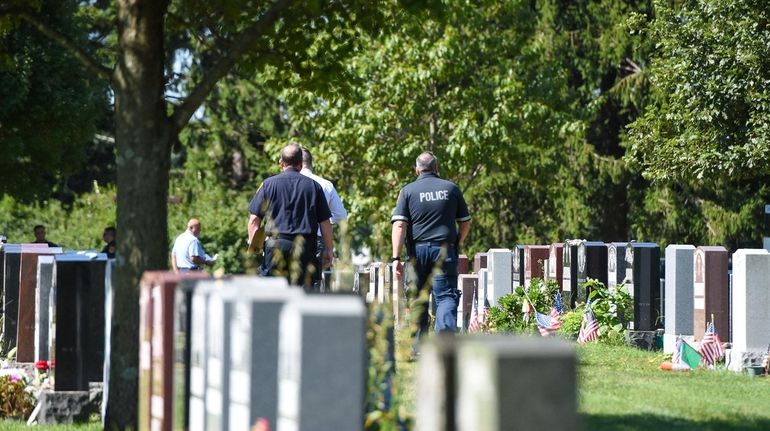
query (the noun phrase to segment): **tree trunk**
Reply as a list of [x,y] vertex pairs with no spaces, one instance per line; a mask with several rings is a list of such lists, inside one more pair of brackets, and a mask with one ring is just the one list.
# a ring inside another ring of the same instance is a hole
[[105,418],[105,429],[135,429],[137,425],[139,317],[138,285],[143,271],[166,269],[168,264],[167,223],[167,199],[169,180],[170,146],[174,133],[167,116],[167,108],[164,98],[164,68],[163,23],[167,8],[166,1],[148,0],[118,0],[117,5],[118,17],[119,57],[113,80],[113,88],[115,93],[118,197],[117,203],[118,251],[113,277],[113,319],[111,325],[109,388]]

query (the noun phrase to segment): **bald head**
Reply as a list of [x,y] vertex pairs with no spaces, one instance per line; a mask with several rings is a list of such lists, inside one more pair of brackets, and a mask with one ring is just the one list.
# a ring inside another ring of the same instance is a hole
[[201,225],[200,221],[196,218],[192,218],[188,221],[187,226],[187,228],[193,235],[197,237],[199,234],[201,230]]
[[416,162],[415,168],[418,174],[420,173],[427,172],[438,173],[438,164],[436,156],[431,152],[427,151],[422,153],[417,157]]
[[295,144],[289,144],[282,149],[281,154],[281,160],[282,166],[287,167],[293,167],[301,170],[302,164],[302,152],[300,146]]

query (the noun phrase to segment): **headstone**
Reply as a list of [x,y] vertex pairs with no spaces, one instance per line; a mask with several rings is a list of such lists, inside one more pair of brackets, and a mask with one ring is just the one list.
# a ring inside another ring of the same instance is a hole
[[626,249],[627,278],[630,280],[626,283],[629,294],[633,297],[634,307],[634,313],[633,330],[642,331],[654,331],[662,326],[660,304],[660,276],[659,271],[660,249],[656,243],[631,242]]
[[622,284],[626,277],[626,262],[625,258],[627,242],[613,242],[608,245],[608,287],[613,288],[618,285]]
[[208,331],[209,309],[209,297],[213,291],[213,287],[198,285],[192,291],[191,305],[189,309],[191,317],[189,329],[190,357],[189,404],[187,412],[187,419],[190,431],[206,431],[206,389],[208,385],[208,348],[210,331]]
[[255,282],[253,289],[242,289],[230,285],[222,294],[225,300],[233,303],[232,319],[229,328],[229,333],[232,338],[229,360],[230,376],[229,405],[224,406],[229,409],[229,423],[227,428],[231,430],[246,430],[251,428],[259,418],[264,418],[270,424],[276,424],[278,413],[278,386],[280,314],[286,302],[302,296],[300,289],[289,289],[282,279],[271,280],[262,278]]
[[369,267],[369,275],[370,283],[366,298],[366,303],[372,303],[376,302],[381,295],[381,287],[380,283],[381,279],[381,262],[372,262]]
[[585,283],[590,279],[594,279],[607,286],[608,268],[608,251],[607,246],[604,242],[588,241],[581,241],[578,247],[578,301],[585,302],[591,292],[590,287],[585,287]]
[[489,276],[487,288],[487,297],[491,306],[497,305],[500,298],[505,295],[511,293],[511,250],[507,249],[491,249],[487,251],[488,261],[488,270]]
[[366,270],[360,271],[360,269],[357,273],[357,280],[358,292],[361,297],[365,299],[369,296],[368,295],[370,284],[370,271]]
[[560,244],[551,244],[549,248],[549,256],[548,260],[549,264],[548,279],[556,281],[561,287],[563,276],[563,256],[564,244],[558,243]]
[[550,246],[529,245],[524,248],[524,286],[528,288],[533,278],[537,278],[544,279],[545,274],[544,270],[550,254]]
[[35,358],[35,324],[36,296],[38,265],[38,258],[42,255],[52,255],[61,253],[62,249],[58,247],[52,248],[31,247],[24,245],[22,249],[20,264],[19,295],[17,320],[16,357],[16,362],[34,362],[39,358]]
[[[189,421],[190,417],[192,350],[192,337],[193,315],[192,306],[194,293],[198,287],[196,283],[184,281],[176,286],[174,301],[174,359],[173,392],[174,403],[173,426],[174,430],[186,430],[191,429]],[[199,321],[204,321],[205,316],[197,316]],[[206,334],[202,334],[202,340],[200,336],[199,341],[203,342]]]
[[524,253],[525,245],[517,245],[511,249],[512,255],[512,291],[516,290],[516,287],[524,285]]
[[280,430],[315,431],[361,430],[364,420],[362,407],[365,402],[366,350],[366,310],[358,297],[341,295],[316,295],[290,301],[282,312],[281,319],[279,349],[279,417],[276,428]]
[[764,226],[763,247],[764,249],[770,251],[770,205],[765,205],[764,210]]
[[[767,284],[770,279],[770,253],[764,249],[740,249],[733,254],[732,326],[732,348],[726,361],[730,370],[741,371],[748,366],[761,366],[770,338],[770,291]],[[720,336],[727,331],[722,328],[717,327]]]
[[190,272],[178,273],[158,271],[150,271],[143,274],[140,284],[139,371],[139,400],[138,411],[139,421],[138,426],[139,430],[172,430],[174,421],[173,415],[174,399],[173,393],[174,367],[174,306],[176,289],[179,284],[210,277],[204,272]]
[[693,259],[695,247],[691,245],[670,244],[665,248],[665,259],[667,263],[665,270],[666,296],[664,315],[665,330],[664,335],[664,353],[674,353],[676,346],[676,340],[679,335],[688,336],[693,334],[693,282],[694,278]]
[[18,315],[18,301],[21,258],[21,245],[13,244],[6,244],[4,248],[5,251],[4,258],[3,303],[2,340],[2,355],[7,353],[16,346],[17,327]]
[[458,306],[457,327],[461,330],[467,330],[471,317],[473,300],[475,295],[478,283],[478,275],[474,274],[460,274],[458,277],[458,289],[462,292]]
[[562,288],[565,298],[565,304],[568,304],[571,309],[575,308],[578,297],[577,291],[578,273],[578,246],[582,240],[567,240],[563,246],[563,265]]
[[476,289],[477,296],[478,318],[480,323],[484,323],[486,317],[484,312],[485,303],[488,302],[488,293],[489,273],[487,269],[482,269],[477,274],[478,278],[477,291]]
[[50,294],[54,281],[54,256],[40,256],[38,259],[35,312],[35,335],[34,339],[35,343],[34,347],[35,351],[34,356],[37,360],[49,360],[48,346],[50,318],[49,306],[50,308]]
[[467,256],[463,254],[462,254],[458,256],[458,274],[468,274],[469,272],[469,260]]
[[694,253],[694,293],[693,334],[696,340],[701,340],[712,315],[722,341],[730,341],[729,312],[729,296],[728,263],[729,256],[727,249],[721,246],[699,246]]
[[63,254],[55,255],[56,275],[54,286],[55,301],[52,305],[55,309],[55,324],[54,347],[48,349],[55,363],[54,391],[88,391],[88,382],[99,382],[103,380],[105,340],[105,281],[106,267],[108,260],[106,254],[97,254]]
[[492,431],[513,430],[553,430],[572,431],[580,429],[580,421],[578,413],[576,356],[574,346],[561,340],[550,338],[495,336],[468,338],[458,345],[456,401],[458,430]]
[[481,269],[487,268],[487,254],[485,253],[476,253],[474,256],[474,273],[478,274]]
[[457,394],[456,381],[456,351],[459,338],[437,337],[421,345],[420,359],[417,365],[416,394],[416,404],[415,431],[454,431],[458,429],[456,424],[455,399]]

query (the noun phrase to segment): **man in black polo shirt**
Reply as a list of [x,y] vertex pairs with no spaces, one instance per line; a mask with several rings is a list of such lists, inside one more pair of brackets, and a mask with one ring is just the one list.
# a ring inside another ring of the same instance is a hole
[[[408,229],[411,233],[407,253],[413,260],[416,277],[418,293],[424,289],[430,288],[437,306],[435,329],[437,333],[455,331],[458,302],[460,293],[457,288],[457,268],[459,248],[467,236],[470,228],[470,215],[462,193],[455,184],[439,177],[437,158],[430,152],[424,152],[417,157],[415,171],[418,176],[417,180],[404,187],[400,192],[392,219],[392,261],[397,275],[401,275],[403,267],[400,261],[400,253]],[[428,333],[429,317],[427,306],[421,312],[418,336]]]
[[333,250],[332,227],[330,221],[331,213],[321,186],[312,179],[301,174],[302,162],[302,152],[298,145],[290,144],[282,149],[279,163],[283,172],[264,181],[251,201],[248,208],[250,215],[248,226],[249,243],[260,226],[264,222],[266,235],[263,262],[259,269],[262,275],[286,276],[291,285],[299,285],[308,289],[312,284],[313,274],[323,268],[315,268],[313,264],[316,246],[316,237],[319,225],[325,247],[323,262],[324,267],[330,267],[333,259]]

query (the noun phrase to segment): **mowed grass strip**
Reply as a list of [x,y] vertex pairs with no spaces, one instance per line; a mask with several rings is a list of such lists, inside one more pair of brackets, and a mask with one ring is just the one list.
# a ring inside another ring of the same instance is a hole
[[28,427],[25,422],[14,420],[7,419],[3,420],[0,420],[0,431],[28,431],[32,430],[39,431],[93,431],[102,430],[100,422],[83,424],[55,425],[37,425],[33,427]]
[[728,430],[770,430],[770,378],[752,378],[746,375],[724,370],[700,370],[688,372],[669,372],[659,370],[659,364],[670,357],[659,352],[648,352],[632,348],[607,346],[596,343],[578,347],[579,407],[585,430]]

